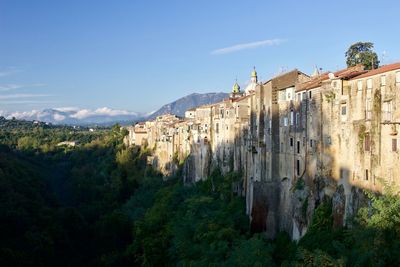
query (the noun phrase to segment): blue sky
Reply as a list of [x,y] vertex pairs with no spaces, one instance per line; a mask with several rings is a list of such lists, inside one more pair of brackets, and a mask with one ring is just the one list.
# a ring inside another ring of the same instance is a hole
[[251,69],[255,65],[261,79],[267,79],[284,69],[297,68],[307,73],[311,73],[315,65],[327,71],[345,67],[344,54],[349,45],[357,41],[370,41],[375,43],[375,49],[384,64],[400,60],[400,36],[399,19],[400,5],[398,1],[203,1],[82,1],[0,0],[0,110],[19,111],[52,107],[76,107],[93,109],[106,106],[111,108],[145,112],[154,110],[166,103],[193,92],[229,92],[236,77],[242,86],[248,81]]

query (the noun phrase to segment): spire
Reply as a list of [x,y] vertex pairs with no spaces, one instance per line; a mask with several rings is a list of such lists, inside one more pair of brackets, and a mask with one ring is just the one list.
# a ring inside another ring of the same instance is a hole
[[233,93],[235,94],[240,93],[240,87],[238,83],[237,84],[237,79],[236,79],[232,89],[232,93]]
[[256,77],[257,79],[257,74],[255,66],[254,65],[253,70],[251,73],[251,77]]
[[315,68],[311,76],[312,77],[316,77],[320,75],[318,74],[320,74],[318,69],[316,65]]
[[252,83],[257,83],[258,77],[257,79],[257,74],[255,66],[254,65],[253,70],[251,73],[251,79]]

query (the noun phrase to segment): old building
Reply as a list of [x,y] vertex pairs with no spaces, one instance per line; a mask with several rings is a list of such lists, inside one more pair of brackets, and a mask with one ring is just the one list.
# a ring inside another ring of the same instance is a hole
[[263,231],[270,237],[283,230],[289,233],[295,240],[305,234],[315,208],[325,199],[332,200],[335,225],[344,225],[355,213],[363,199],[362,188],[383,193],[386,182],[399,186],[400,168],[398,146],[399,140],[400,112],[397,108],[400,104],[400,62],[366,72],[361,65],[334,72],[314,73],[311,77],[297,70],[285,73],[259,83],[255,69],[251,73],[250,82],[243,92],[237,82],[233,86],[230,97],[219,103],[199,107],[186,111],[184,120],[171,115],[162,116],[129,129],[130,144],[147,145],[154,150],[153,165],[167,175],[174,173],[179,163],[183,164],[185,183],[193,183],[207,178],[213,168],[219,167],[224,173],[234,171],[240,173],[242,180],[235,187],[235,191],[246,198],[246,210],[250,217],[253,231]]

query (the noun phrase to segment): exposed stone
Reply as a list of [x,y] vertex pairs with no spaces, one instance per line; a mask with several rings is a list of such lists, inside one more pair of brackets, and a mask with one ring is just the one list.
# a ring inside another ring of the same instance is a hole
[[185,183],[191,184],[207,178],[212,168],[219,168],[223,174],[234,171],[243,175],[237,184],[233,185],[233,190],[246,199],[246,213],[250,216],[252,232],[264,232],[272,239],[278,231],[286,231],[295,239],[301,238],[308,229],[315,207],[328,198],[332,201],[334,227],[347,226],[364,202],[363,188],[381,193],[383,187],[378,178],[398,186],[400,182],[400,159],[397,147],[400,116],[400,96],[400,62],[367,72],[361,65],[331,73],[321,73],[312,78],[296,69],[282,74],[260,84],[256,78],[256,72],[252,73],[250,89],[244,95],[236,86],[230,98],[218,103],[198,107],[188,111],[184,120],[171,115],[162,116],[129,129],[131,143],[146,142],[154,151],[152,165],[167,175],[173,174],[179,161],[183,163],[183,178]]

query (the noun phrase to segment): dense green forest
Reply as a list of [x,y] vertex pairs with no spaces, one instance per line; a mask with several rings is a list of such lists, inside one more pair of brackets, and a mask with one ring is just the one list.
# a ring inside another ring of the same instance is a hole
[[[127,132],[117,125],[112,128],[91,132],[86,129],[76,129],[72,127],[51,126],[0,118],[0,266],[400,266],[398,254],[400,247],[400,199],[390,191],[384,196],[369,194],[370,206],[361,209],[351,228],[333,229],[330,202],[323,202],[316,210],[308,233],[298,242],[291,241],[286,233],[280,233],[276,240],[268,240],[261,234],[251,233],[248,218],[245,214],[244,200],[231,192],[232,181],[238,178],[236,173],[230,173],[224,176],[216,169],[206,181],[190,186],[183,185],[179,172],[175,177],[164,178],[146,165],[146,157],[152,152],[146,149],[124,147],[123,139]],[[76,147],[57,146],[58,143],[66,140],[80,141]]]

